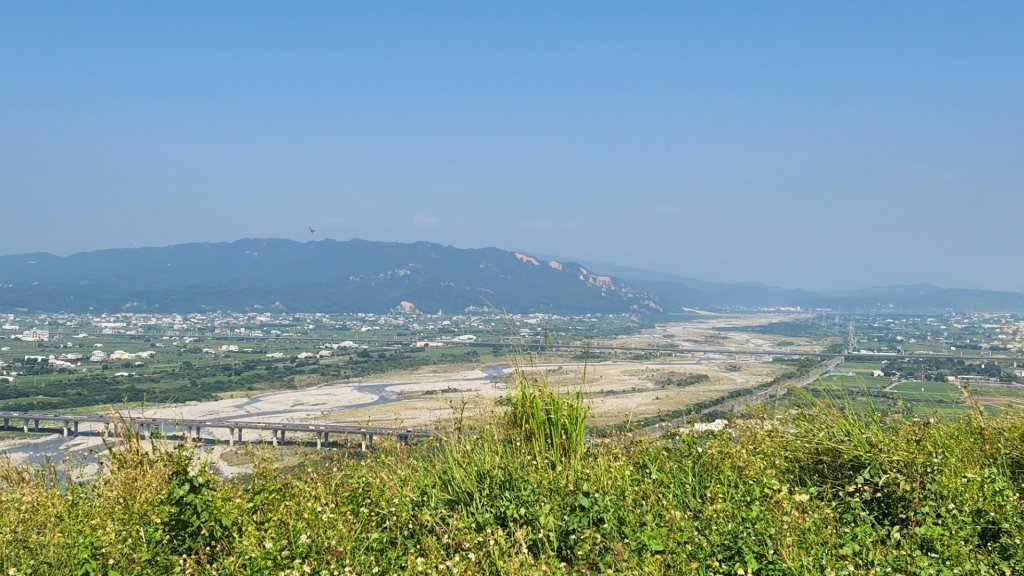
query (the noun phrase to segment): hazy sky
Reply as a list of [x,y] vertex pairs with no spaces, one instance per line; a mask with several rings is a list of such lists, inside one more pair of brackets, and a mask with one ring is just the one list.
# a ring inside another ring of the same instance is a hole
[[439,3],[431,2],[5,2],[0,5],[0,254],[46,251],[62,254],[93,249],[258,237],[316,238],[433,241],[463,247],[495,246],[668,271],[709,280],[749,280],[819,289],[920,282],[1024,291],[1024,2],[822,2],[508,2]]

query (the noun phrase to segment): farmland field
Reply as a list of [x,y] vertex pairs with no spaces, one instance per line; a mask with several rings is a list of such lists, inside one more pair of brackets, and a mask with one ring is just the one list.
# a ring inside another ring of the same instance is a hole
[[907,400],[921,401],[954,402],[962,401],[964,397],[960,389],[954,384],[942,382],[922,382],[910,381],[897,384],[891,388],[892,392]]

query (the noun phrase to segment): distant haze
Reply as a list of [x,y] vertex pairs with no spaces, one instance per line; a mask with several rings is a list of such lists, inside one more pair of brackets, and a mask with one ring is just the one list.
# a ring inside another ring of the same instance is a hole
[[3,5],[0,29],[0,254],[76,251],[254,237],[425,240],[463,247],[494,246],[658,270],[714,281],[754,281],[821,291],[910,282],[1024,292],[1024,44],[1022,3],[905,2],[895,3],[468,3],[50,3],[22,2]]

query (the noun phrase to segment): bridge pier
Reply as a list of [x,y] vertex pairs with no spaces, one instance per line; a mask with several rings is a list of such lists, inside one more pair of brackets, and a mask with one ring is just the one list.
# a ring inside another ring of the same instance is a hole
[[360,439],[361,451],[365,451],[369,450],[373,448],[374,438],[374,434],[365,432],[365,429],[363,429],[363,433],[360,434]]
[[[45,423],[50,422],[59,427],[62,438],[79,435],[81,423],[86,422],[89,430],[96,429],[102,438],[122,438],[132,433],[140,439],[151,439],[168,434],[182,441],[203,442],[203,427],[227,431],[227,444],[233,446],[242,442],[246,428],[257,431],[259,440],[265,441],[263,431],[270,432],[270,442],[275,446],[287,443],[288,432],[298,433],[300,442],[307,445],[314,444],[319,450],[330,444],[330,433],[341,434],[347,437],[358,436],[362,451],[373,450],[376,435],[394,436],[400,443],[410,443],[413,437],[428,436],[429,432],[409,429],[363,428],[334,424],[302,424],[271,422],[247,422],[237,421],[221,422],[201,420],[175,420],[160,418],[122,419],[95,415],[31,413],[21,413],[0,411],[0,425],[6,430],[19,429],[27,433],[47,430]],[[311,444],[306,434],[313,434]],[[345,440],[345,445],[351,446],[351,440]],[[772,390],[764,396],[775,395]],[[218,433],[208,437],[220,437]]]

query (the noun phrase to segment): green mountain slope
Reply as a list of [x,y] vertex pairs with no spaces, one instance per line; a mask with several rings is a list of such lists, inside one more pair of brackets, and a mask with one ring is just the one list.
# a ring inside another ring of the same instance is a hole
[[492,307],[512,312],[541,311],[563,313],[623,312],[656,308],[651,296],[622,282],[569,262],[549,262],[495,248],[463,249],[423,242],[413,244],[328,240],[304,243],[271,239],[246,239],[228,243],[196,243],[157,248],[121,249],[79,253],[64,258],[42,253],[0,257],[0,310],[25,309],[32,311],[107,311],[130,310],[159,312],[274,308],[295,311],[350,312],[382,312],[410,301],[418,310],[457,312],[472,307]]

